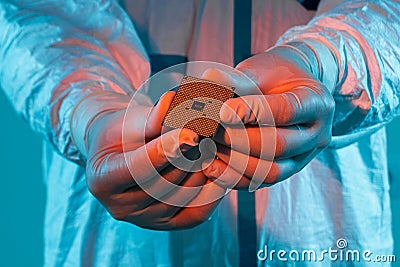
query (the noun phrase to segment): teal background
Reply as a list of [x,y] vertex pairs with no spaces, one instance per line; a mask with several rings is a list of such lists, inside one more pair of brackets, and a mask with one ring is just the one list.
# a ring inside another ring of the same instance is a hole
[[[1,90],[0,93],[0,119],[2,126],[0,130],[0,182],[0,205],[1,209],[0,216],[0,266],[21,267],[34,267],[43,265],[43,220],[45,201],[45,188],[41,173],[41,141],[14,112]],[[400,150],[400,118],[388,125],[388,147],[389,163],[395,176],[392,188],[392,201],[393,223],[395,243],[395,254],[398,260],[393,266],[400,266]]]

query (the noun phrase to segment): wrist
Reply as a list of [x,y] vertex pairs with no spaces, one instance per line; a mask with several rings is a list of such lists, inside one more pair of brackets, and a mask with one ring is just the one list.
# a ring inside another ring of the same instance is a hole
[[281,93],[290,88],[289,84],[294,85],[300,83],[308,82],[314,80],[318,81],[324,85],[332,95],[338,81],[339,70],[336,58],[329,48],[317,41],[311,40],[300,40],[278,45],[264,52],[249,58],[237,65],[236,69],[247,75],[250,79],[254,81],[264,94]]
[[106,114],[128,108],[131,97],[130,96],[107,91],[98,92],[92,93],[86,96],[79,101],[71,112],[70,127],[71,139],[82,155],[86,160],[88,147],[87,146],[87,134],[91,124],[98,118]]
[[290,47],[293,51],[296,54],[307,64],[309,69],[315,76],[330,92],[332,94],[338,82],[339,71],[338,62],[336,58],[334,53],[326,46],[322,43],[316,40],[310,39],[303,39],[300,41],[292,41],[281,45]]

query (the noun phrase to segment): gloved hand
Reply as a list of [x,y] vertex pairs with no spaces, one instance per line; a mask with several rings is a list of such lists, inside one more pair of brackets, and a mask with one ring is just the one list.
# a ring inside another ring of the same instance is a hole
[[[221,121],[225,128],[217,133],[216,139],[218,143],[218,157],[204,171],[207,177],[226,187],[232,187],[237,179],[232,177],[241,177],[235,188],[255,190],[262,184],[271,185],[290,177],[309,163],[330,142],[335,103],[331,94],[336,84],[338,69],[334,56],[330,53],[329,49],[318,42],[308,41],[277,46],[263,53],[254,56],[240,63],[236,68],[246,76],[231,73],[227,73],[216,70],[210,70],[205,73],[204,78],[237,87],[237,92],[241,97],[228,100],[222,108],[220,113]],[[261,91],[258,95],[249,79],[256,84]],[[244,124],[246,129],[237,129],[237,124]],[[314,52],[317,46],[319,54]]]
[[[222,195],[226,190],[214,184],[194,190],[190,195],[185,188],[168,186],[165,180],[177,185],[188,187],[202,186],[208,181],[201,171],[192,173],[178,169],[168,162],[179,158],[182,153],[188,152],[199,142],[197,134],[187,129],[170,131],[161,135],[161,123],[172,100],[174,93],[170,92],[165,94],[154,108],[145,96],[136,95],[134,103],[127,109],[131,97],[123,94],[101,92],[103,93],[89,95],[79,103],[72,114],[71,123],[71,130],[74,141],[80,151],[86,158],[86,170],[87,184],[90,191],[104,206],[114,218],[132,223],[144,228],[155,229],[176,229],[192,227],[206,220],[219,201],[206,202],[210,194],[214,193]],[[181,203],[183,206],[174,206],[167,203]],[[162,198],[166,203],[157,200]]]

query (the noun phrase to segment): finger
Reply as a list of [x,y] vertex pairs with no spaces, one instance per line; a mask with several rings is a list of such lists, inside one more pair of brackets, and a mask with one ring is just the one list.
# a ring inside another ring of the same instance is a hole
[[253,95],[261,94],[261,92],[253,81],[243,73],[235,69],[230,69],[222,70],[214,68],[210,68],[205,71],[202,76],[203,79],[213,82],[233,87],[235,88],[235,93],[239,95]]
[[244,176],[240,173],[234,169],[230,167],[223,161],[219,159],[214,159],[212,163],[208,167],[203,170],[204,174],[212,181],[224,188],[244,189],[248,189],[250,183],[250,179]]
[[[278,177],[275,174],[277,170],[273,169],[273,163],[278,161],[273,161],[265,160],[261,159],[238,152],[234,150],[229,150],[229,148],[222,146],[220,146],[217,153],[218,157],[232,168],[238,172],[246,177],[254,179],[258,181],[264,180],[269,174],[274,177]],[[292,161],[288,161],[280,160],[282,168],[279,171],[279,176],[286,176],[290,174],[294,166],[287,165]],[[241,161],[247,163],[245,167],[240,166]]]
[[[320,149],[316,149],[292,158],[273,161],[268,161],[244,155],[233,155],[238,152],[231,151],[231,155],[227,154],[226,151],[218,152],[218,158],[226,164],[224,165],[219,162],[215,165],[211,164],[208,169],[204,170],[205,175],[211,179],[216,179],[226,184],[231,184],[232,180],[236,180],[237,178],[232,179],[231,177],[233,172],[234,171],[251,180],[249,189],[252,191],[256,190],[261,184],[271,185],[284,180],[290,177],[299,171],[315,157],[319,153]],[[246,168],[238,168],[237,161],[246,161],[247,163]],[[213,170],[211,173],[210,168]]]
[[198,145],[199,141],[198,135],[194,132],[188,129],[175,129],[160,136],[134,151],[125,153],[125,158],[127,162],[127,166],[131,172],[133,179],[138,183],[144,183],[152,177],[156,176],[158,172],[171,162],[183,156],[183,153],[187,152],[191,148]]
[[320,133],[319,125],[316,125],[309,127],[302,125],[278,127],[269,127],[263,126],[261,127],[249,125],[245,127],[245,129],[235,127],[234,125],[226,125],[225,128],[220,127],[215,135],[214,140],[218,143],[240,152],[265,159],[275,159],[292,157],[306,152],[318,142],[319,138],[318,133]]
[[165,117],[170,105],[171,104],[176,93],[172,91],[169,91],[162,95],[159,101],[156,106],[152,109],[148,117],[146,124],[146,140],[150,140],[153,139],[161,134],[162,130],[162,123]]
[[314,122],[315,119],[325,114],[330,114],[331,105],[330,101],[331,97],[325,92],[319,88],[310,86],[308,87],[298,87],[284,93],[271,95],[251,95],[238,98],[230,99],[222,106],[220,113],[221,122],[228,124],[239,124],[237,123],[254,124],[284,126],[297,124]]
[[[187,207],[190,202],[196,197],[197,197],[200,192],[203,188],[204,184],[208,181],[208,178],[204,175],[202,171],[194,172],[188,174],[179,186],[176,187],[171,191],[160,199],[163,202],[172,205],[180,207]],[[175,215],[175,213],[168,213],[166,216],[171,217]]]
[[[196,197],[200,190],[202,185],[206,183],[207,179],[202,172],[195,172],[197,173],[192,173],[185,178],[180,187],[168,194],[161,203],[159,200],[150,202],[145,198],[143,203],[138,203],[139,200],[138,195],[142,195],[140,191],[131,191],[121,194],[120,198],[123,199],[123,206],[120,205],[120,208],[127,207],[128,212],[124,211],[125,215],[122,220],[147,228],[151,227],[159,230],[159,226],[165,224],[189,202]],[[187,191],[182,190],[186,188],[194,188],[194,194],[187,195]],[[172,205],[169,203],[181,203],[184,205]],[[144,206],[144,202],[148,203]]]
[[[202,174],[201,172],[197,173],[193,173],[191,167],[194,167],[194,162],[190,166],[186,166],[186,170],[182,170],[174,166],[174,162],[173,162],[165,168],[157,175],[148,181],[139,184],[140,188],[135,187],[134,193],[139,192],[136,196],[135,193],[131,196],[136,198],[131,200],[136,204],[137,208],[140,209],[150,204],[155,200],[168,203],[171,203],[177,206],[184,206],[199,192],[199,188],[182,188],[181,183],[183,183],[187,186],[192,187],[200,183],[199,182],[207,180]],[[175,193],[180,190],[187,191],[184,193],[177,194],[175,199]],[[148,199],[150,195],[152,199]]]
[[[180,208],[172,206],[167,205],[162,203],[156,203],[158,211],[153,210],[154,207],[149,207],[143,210],[143,214],[142,218],[134,217],[128,218],[125,220],[139,226],[143,228],[155,230],[174,230],[187,229],[192,228],[202,223],[208,219],[221,200],[221,198],[208,204],[196,207],[190,207]],[[171,211],[175,211],[175,214],[172,218],[168,216],[155,217],[160,214],[164,214]],[[153,213],[154,219],[150,220],[145,214],[149,212]]]
[[[188,204],[190,206],[180,210],[175,216],[170,219],[167,223],[163,225],[164,229],[184,229],[191,228],[200,224],[209,219],[212,213],[215,209],[226,193],[226,189],[225,189],[214,183],[207,183],[202,189],[196,197]],[[217,199],[211,202],[210,199]]]
[[[123,145],[124,151],[134,150],[152,139],[160,136],[162,129],[162,121],[175,94],[175,92],[168,92],[163,95],[155,106],[129,105],[123,117],[121,117],[121,125],[123,125],[122,136],[123,134]],[[121,128],[116,127],[118,131]]]
[[157,175],[148,181],[142,184],[133,186],[125,191],[114,193],[114,196],[111,201],[110,205],[114,206],[118,209],[128,210],[132,212],[143,209],[153,203],[163,198],[163,196],[174,190],[176,188],[169,186],[165,186],[166,182],[172,183],[179,184],[186,180],[188,173],[177,168],[171,164],[165,168]]
[[[192,147],[198,145],[198,135],[192,131],[187,129],[177,129],[166,133],[133,151],[129,151],[124,153],[111,153],[105,156],[99,155],[95,157],[88,162],[92,167],[88,168],[87,178],[88,186],[93,194],[97,196],[106,195],[110,192],[122,192],[136,184],[143,184],[153,178],[171,162],[180,157]],[[180,179],[178,176],[172,183]]]
[[[235,186],[235,188],[242,188],[252,181],[257,189],[262,184],[266,182],[271,182],[275,183],[281,181],[275,175],[276,164],[272,161],[262,160],[233,151],[228,155],[222,152],[218,152],[219,161],[213,162],[208,168],[204,170],[205,175],[212,180],[215,179],[218,184],[228,186]],[[279,174],[285,176],[289,166],[283,165],[283,168]],[[247,162],[245,166],[238,166],[242,162]]]
[[209,69],[208,69],[203,73],[202,78],[203,79],[213,82],[229,86],[234,86],[234,77],[227,72],[215,68],[211,68]]

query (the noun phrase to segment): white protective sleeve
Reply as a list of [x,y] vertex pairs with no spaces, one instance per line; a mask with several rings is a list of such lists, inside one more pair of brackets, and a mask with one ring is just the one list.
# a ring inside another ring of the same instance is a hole
[[[334,118],[332,147],[342,147],[356,141],[360,138],[374,132],[400,114],[400,77],[399,73],[400,67],[400,1],[379,0],[369,1],[351,0],[347,1],[329,0],[321,0],[316,17],[312,19],[308,25],[291,28],[280,39],[278,43],[310,40],[310,43],[320,42],[330,49],[335,56],[339,73],[336,88],[333,95],[336,103],[335,117]],[[323,67],[324,55],[318,55],[318,48],[314,46],[314,51],[323,71],[327,72],[332,71]]]
[[69,123],[72,111],[78,102],[89,94],[98,91],[111,91],[124,94],[132,94],[150,74],[149,60],[130,19],[115,0],[70,0],[66,1],[48,0],[1,0],[0,8],[0,86],[5,92],[16,110],[30,125],[33,130],[39,133],[54,145],[59,153],[76,162],[82,162],[79,151],[71,139]]

